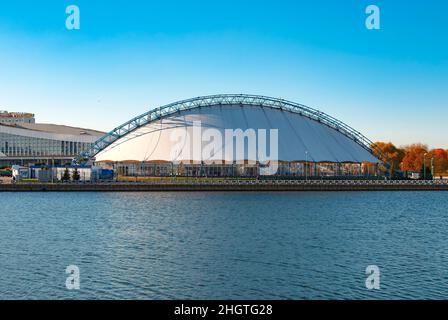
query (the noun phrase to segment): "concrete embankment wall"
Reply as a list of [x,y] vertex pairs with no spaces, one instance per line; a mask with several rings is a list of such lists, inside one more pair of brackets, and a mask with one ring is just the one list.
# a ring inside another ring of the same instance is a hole
[[448,191],[448,184],[423,184],[411,183],[407,184],[403,183],[399,184],[371,183],[358,183],[354,184],[344,183],[334,183],[330,184],[326,183],[294,184],[283,183],[243,184],[216,183],[212,184],[203,184],[199,183],[189,184],[164,183],[132,184],[115,183],[107,184],[0,184],[0,192],[139,192],[162,191],[262,191]]

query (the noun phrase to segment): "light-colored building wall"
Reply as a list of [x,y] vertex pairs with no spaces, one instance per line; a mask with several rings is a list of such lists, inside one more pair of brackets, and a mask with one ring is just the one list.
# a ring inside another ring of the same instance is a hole
[[[80,181],[91,181],[92,179],[92,168],[77,168],[80,178],[79,182]],[[61,167],[57,167],[59,168],[53,168],[55,177],[59,181],[61,181],[63,176],[66,169]],[[69,173],[71,178],[72,177],[75,170],[74,168],[68,168]]]
[[21,112],[16,112],[0,111],[0,123],[8,124],[21,123],[35,123],[35,118],[34,114]]
[[83,151],[87,149],[105,133],[86,129],[55,125],[47,124],[20,124],[10,125],[0,124],[0,165],[22,164],[20,165],[43,163],[50,165],[64,164],[68,162]]

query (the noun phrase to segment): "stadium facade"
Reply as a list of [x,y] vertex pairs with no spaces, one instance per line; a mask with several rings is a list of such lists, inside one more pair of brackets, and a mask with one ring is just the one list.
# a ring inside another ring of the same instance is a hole
[[74,161],[81,163],[92,161],[99,165],[114,169],[119,175],[128,176],[249,177],[267,175],[296,178],[353,177],[371,177],[380,175],[378,167],[381,163],[371,148],[373,143],[360,133],[342,122],[320,111],[290,101],[262,96],[234,94],[201,97],[180,101],[154,109],[119,126],[93,144]]
[[105,134],[102,132],[92,130],[59,125],[35,123],[34,115],[27,113],[18,113],[0,112],[0,166],[24,165],[33,164],[59,165],[71,162],[73,158],[89,148],[92,144]]

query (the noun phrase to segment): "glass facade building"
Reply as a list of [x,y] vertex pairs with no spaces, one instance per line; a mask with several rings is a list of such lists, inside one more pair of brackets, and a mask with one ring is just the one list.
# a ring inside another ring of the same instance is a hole
[[2,123],[6,124],[19,123],[35,123],[35,121],[34,114],[30,113],[20,112],[16,112],[0,111],[0,124]]
[[24,124],[5,125],[0,124],[0,166],[8,166],[16,164],[24,165],[32,163],[47,164],[61,164],[69,162],[80,153],[88,148],[104,134],[101,132],[64,126],[35,124],[28,123]]

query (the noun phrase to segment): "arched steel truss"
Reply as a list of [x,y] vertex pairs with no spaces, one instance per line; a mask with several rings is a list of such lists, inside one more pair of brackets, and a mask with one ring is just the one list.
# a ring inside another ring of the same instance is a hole
[[139,116],[134,118],[113,130],[98,140],[88,149],[74,159],[75,163],[84,163],[96,155],[119,139],[149,123],[165,118],[180,111],[219,105],[246,105],[266,107],[296,113],[332,128],[338,131],[355,142],[369,152],[377,157],[381,153],[371,148],[375,148],[373,142],[356,130],[341,121],[336,119],[325,113],[307,106],[282,99],[256,95],[236,94],[222,94],[192,98],[172,103],[149,111]]

